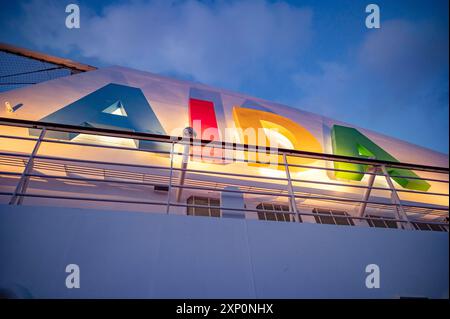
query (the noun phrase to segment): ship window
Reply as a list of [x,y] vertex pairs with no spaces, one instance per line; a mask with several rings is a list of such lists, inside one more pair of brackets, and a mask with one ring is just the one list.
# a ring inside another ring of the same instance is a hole
[[412,222],[413,225],[416,230],[433,231],[449,232],[448,231],[448,229],[443,225],[432,224],[424,222]]
[[384,217],[373,215],[368,215],[369,219],[367,221],[370,227],[385,228],[397,228],[397,222],[389,220],[387,219],[394,219],[390,217]]
[[320,216],[318,215],[314,216],[316,223],[322,224],[345,225],[349,225],[353,226],[354,224],[349,214],[343,211],[332,210],[320,209],[314,208],[312,212],[314,213],[312,214],[317,214],[326,215],[324,216]]
[[[289,214],[289,208],[287,205],[283,205],[268,203],[261,203],[255,208],[257,209],[258,217],[259,220],[274,221],[279,221],[290,222],[291,220],[291,214]],[[282,213],[285,212],[287,213]],[[301,223],[301,218],[300,221]]]
[[194,216],[220,217],[220,200],[215,198],[203,197],[196,196],[192,196],[187,199],[187,205],[206,206],[204,207],[187,207],[187,215]]

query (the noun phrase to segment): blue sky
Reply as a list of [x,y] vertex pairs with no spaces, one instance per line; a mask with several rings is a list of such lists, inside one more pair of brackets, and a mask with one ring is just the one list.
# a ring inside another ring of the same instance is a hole
[[[449,134],[448,55],[448,0],[370,1],[345,0],[323,1],[105,1],[96,0],[70,1],[32,0],[28,1],[1,1],[0,22],[0,41],[65,57],[98,66],[121,65],[199,82],[256,96],[321,114],[443,152],[448,153]],[[68,3],[79,3],[81,12],[81,28],[68,30],[64,25],[66,14],[64,10]],[[365,25],[365,6],[370,3],[377,3],[381,10],[381,29],[367,29]]]

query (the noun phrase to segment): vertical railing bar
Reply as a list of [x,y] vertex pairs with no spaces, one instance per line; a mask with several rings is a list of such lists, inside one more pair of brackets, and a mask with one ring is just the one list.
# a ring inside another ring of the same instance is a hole
[[170,214],[169,213],[171,198],[172,183],[173,171],[173,164],[174,150],[174,146],[175,142],[173,141],[171,142],[170,159],[170,166],[169,181],[168,192],[167,201],[166,214]]
[[368,172],[373,173],[375,174],[369,174],[369,178],[367,186],[369,187],[364,190],[363,198],[362,199],[364,202],[360,205],[357,216],[360,217],[364,217],[365,215],[365,211],[367,207],[367,201],[369,200],[376,176],[376,174],[379,170],[379,168],[375,166],[368,170]]
[[[182,159],[181,163],[181,167],[178,184],[179,185],[183,186],[187,172],[187,170],[190,154],[191,144],[189,143],[185,143],[183,147]],[[183,138],[189,139],[193,138],[195,134],[194,133],[193,129],[190,127],[186,127],[183,131]],[[183,188],[178,188],[176,194],[176,202],[180,202],[182,196],[183,190]]]
[[28,159],[28,161],[21,175],[18,183],[13,194],[9,203],[10,205],[14,205],[17,200],[17,205],[21,204],[23,200],[23,196],[19,196],[16,194],[21,194],[25,193],[28,185],[29,177],[27,176],[31,171],[33,167],[34,158],[38,151],[43,138],[44,138],[46,132],[46,128],[43,128],[40,134]]
[[398,219],[405,220],[407,223],[405,228],[404,225],[400,225],[402,228],[411,229],[412,225],[407,216],[404,210],[394,184],[393,183],[391,178],[387,170],[385,165],[381,165],[381,169],[391,190],[391,197],[396,204],[396,208],[397,214]]
[[283,152],[283,161],[285,169],[288,185],[288,192],[290,196],[290,211],[294,214],[294,218],[296,222],[300,222],[300,216],[299,216],[296,204],[295,196],[294,192],[288,164],[287,160],[286,153]]

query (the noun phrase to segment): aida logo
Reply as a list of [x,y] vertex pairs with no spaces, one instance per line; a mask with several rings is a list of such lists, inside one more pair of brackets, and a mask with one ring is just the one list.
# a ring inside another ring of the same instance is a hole
[[[194,88],[189,91],[189,99],[187,107],[189,116],[189,124],[193,129],[196,138],[205,140],[235,142],[256,146],[265,151],[261,152],[245,152],[244,156],[249,165],[262,166],[283,170],[281,155],[277,151],[278,147],[321,153],[324,149],[318,139],[302,125],[290,119],[266,109],[256,103],[248,101],[239,106],[232,106],[233,128],[227,128],[222,100],[220,93]],[[102,128],[110,128],[164,135],[168,135],[140,88],[111,83],[41,119],[41,121]],[[331,141],[333,154],[340,155],[367,158],[398,162],[396,158],[355,128],[338,125],[331,127]],[[421,180],[412,170],[391,168],[388,172],[396,183],[407,189],[426,191],[430,188],[430,184]],[[228,151],[216,146],[193,145],[192,156],[194,160],[226,165],[231,162],[223,159]],[[334,162],[334,177],[338,179],[358,181],[362,180],[369,167],[361,164],[338,162]],[[133,141],[138,149],[165,151],[169,151],[169,145],[148,141]],[[59,132],[49,132],[48,138],[71,140],[78,134]],[[291,164],[298,165],[309,165],[317,160],[309,158],[293,158]],[[30,129],[30,135],[38,135],[37,131]],[[293,166],[292,170],[300,171],[305,169]],[[272,150],[267,155],[266,149]]]

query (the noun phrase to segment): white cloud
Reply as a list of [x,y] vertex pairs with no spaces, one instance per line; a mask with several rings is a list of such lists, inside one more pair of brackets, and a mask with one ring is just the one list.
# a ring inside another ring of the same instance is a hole
[[[196,1],[134,1],[105,7],[101,14],[95,14],[88,8],[81,6],[81,28],[77,30],[64,28],[65,13],[61,3],[48,1],[44,3],[34,0],[24,6],[24,14],[18,22],[21,32],[28,37],[36,46],[64,50],[77,49],[84,56],[97,58],[106,63],[122,65],[155,72],[186,74],[199,81],[236,88],[244,81],[249,80],[253,77],[266,76],[264,70],[269,67],[280,69],[292,67],[310,42],[312,14],[311,10],[294,7],[282,2],[248,1],[237,2],[221,1],[209,5]],[[35,14],[44,11],[45,15]]]

